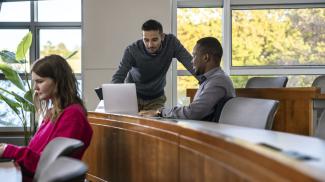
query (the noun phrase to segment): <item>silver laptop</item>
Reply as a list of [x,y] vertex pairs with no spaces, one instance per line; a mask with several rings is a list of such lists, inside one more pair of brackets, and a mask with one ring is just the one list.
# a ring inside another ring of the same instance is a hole
[[138,108],[136,92],[136,88],[134,83],[123,83],[121,84],[102,84],[103,95],[104,103],[104,108],[106,113],[131,114],[134,114],[132,115],[138,114]]

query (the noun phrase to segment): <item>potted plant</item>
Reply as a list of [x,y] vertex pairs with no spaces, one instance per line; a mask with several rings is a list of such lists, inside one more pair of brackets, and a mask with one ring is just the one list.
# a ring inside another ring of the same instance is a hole
[[[7,90],[6,88],[0,87],[0,100],[4,101],[12,110],[14,112],[21,122],[24,130],[24,142],[26,146],[28,144],[29,140],[36,130],[37,126],[35,115],[35,111],[33,103],[33,93],[29,79],[29,75],[27,71],[27,63],[26,54],[27,54],[32,42],[32,33],[28,32],[23,38],[19,44],[15,53],[6,50],[0,51],[0,55],[3,63],[0,63],[0,69],[5,76],[5,78],[18,88],[17,92]],[[12,66],[12,64],[24,64],[24,72],[21,76]]]
[[[29,79],[30,75],[27,69],[28,63],[26,57],[26,55],[32,43],[32,33],[28,32],[23,38],[17,47],[16,53],[11,52],[7,50],[0,51],[0,56],[2,60],[0,63],[0,71],[6,76],[4,77],[19,89],[15,92],[9,90],[0,86],[0,100],[5,102],[13,112],[14,112],[21,122],[23,127],[24,133],[24,142],[26,146],[31,138],[37,130],[38,122],[38,118],[35,117],[35,110],[33,102],[33,91]],[[12,67],[12,64],[24,64],[24,70],[22,74],[18,74],[20,73]],[[75,51],[66,57],[67,60],[75,55],[79,51]]]

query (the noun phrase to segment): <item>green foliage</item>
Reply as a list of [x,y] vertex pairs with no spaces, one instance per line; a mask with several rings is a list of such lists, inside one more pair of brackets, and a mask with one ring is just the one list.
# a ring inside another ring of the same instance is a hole
[[[32,99],[33,91],[32,93],[31,87],[28,80],[28,74],[26,68],[25,71],[25,79],[22,79],[18,71],[14,70],[11,66],[12,63],[19,64],[25,64],[25,68],[27,63],[26,59],[26,55],[31,44],[32,40],[32,34],[29,32],[22,40],[18,45],[16,53],[11,52],[6,50],[1,51],[0,53],[3,63],[0,63],[0,69],[5,76],[5,78],[17,87],[23,94],[16,93],[12,91],[9,91],[4,88],[0,88],[0,100],[4,101],[14,112],[21,121],[24,129],[25,141],[26,146],[29,140],[36,130],[37,124],[35,118],[35,111]],[[28,89],[25,88],[27,85]],[[28,127],[28,122],[29,124],[30,127]]]
[[[195,45],[197,40],[204,37],[211,36],[218,38],[221,41],[222,20],[221,22],[222,11],[221,9],[213,8],[182,8],[178,10],[177,25],[177,36],[187,50],[191,53]],[[192,76],[182,76],[178,77],[177,84],[178,85],[177,90],[177,97],[182,99],[178,99],[179,104],[185,105],[187,103],[186,96],[186,88],[198,88],[198,81]],[[177,67],[178,70],[185,70],[185,68],[182,64],[178,62]]]
[[0,52],[0,56],[3,61],[3,62],[10,63],[18,63],[15,57],[15,53],[5,50],[1,51]]
[[33,33],[29,32],[28,33],[19,44],[17,48],[16,55],[16,59],[17,61],[25,63],[26,61],[26,54],[28,51],[32,43],[32,34]]
[[[306,65],[316,66],[325,64],[325,8],[306,8],[302,9],[269,9],[247,10],[232,10],[232,66],[251,66]],[[177,11],[177,36],[189,52],[191,52],[197,40],[206,36],[213,36],[221,40],[222,32],[222,12],[221,8],[179,8]],[[185,96],[185,92],[186,88],[196,88],[198,82],[188,76],[183,76],[178,79],[178,96]],[[293,86],[309,86],[313,76],[293,76],[289,78],[295,81]],[[232,76],[235,87],[244,87],[249,76]],[[178,63],[178,70],[186,69],[182,65]],[[223,44],[230,44],[228,42]]]
[[46,55],[57,54],[62,56],[66,58],[66,59],[70,59],[71,57],[75,57],[75,55],[79,52],[77,51],[71,51],[68,49],[64,43],[60,43],[56,45],[53,45],[49,40],[44,46],[42,51],[40,53],[45,56]]
[[24,83],[23,82],[18,72],[15,71],[9,64],[3,63],[1,64],[0,62],[0,69],[3,73],[4,74],[6,79],[10,81],[20,89],[24,91],[25,91]]
[[[19,90],[17,93],[0,87],[0,100],[4,101],[12,110],[16,115],[22,123],[24,130],[25,140],[25,144],[27,145],[31,137],[36,131],[38,125],[35,116],[35,109],[33,103],[33,91],[30,85],[29,79],[30,74],[26,71],[28,62],[26,56],[30,47],[32,43],[32,33],[28,32],[23,38],[17,47],[16,53],[11,52],[7,50],[0,51],[0,55],[2,62],[0,65],[0,69],[5,76],[5,78],[18,88]],[[44,46],[44,50],[41,54],[47,55],[52,54],[60,54],[68,59],[76,55],[79,51],[74,51],[72,52],[67,49],[63,43],[58,44],[57,47],[53,46],[49,41],[48,44]],[[18,71],[13,68],[12,64],[23,64],[25,69],[24,70],[24,80],[21,76]]]
[[235,10],[232,14],[233,18],[232,35],[232,62],[233,66],[261,66],[284,65],[314,65],[325,64],[323,57],[324,55],[325,25],[324,9],[318,8],[313,8],[309,9],[283,9],[261,10]]
[[231,79],[235,88],[243,88],[246,86],[247,80],[251,77],[247,76],[231,76]]
[[[221,18],[222,13],[221,9],[211,8],[183,8],[178,10],[177,25],[177,35],[179,39],[187,50],[191,53],[195,45],[197,40],[204,37],[211,36],[218,38],[221,42],[222,23]],[[178,63],[178,70],[182,70],[186,69],[182,65]]]
[[72,68],[75,74],[76,73],[81,73],[81,66],[80,60],[81,56],[80,51],[77,51],[81,48],[75,48],[78,50],[73,51],[69,50],[65,45],[63,42],[62,44],[62,42],[55,45],[53,45],[49,40],[43,47],[40,52],[40,57],[53,54],[61,55],[61,56],[66,58],[69,63],[69,64]]

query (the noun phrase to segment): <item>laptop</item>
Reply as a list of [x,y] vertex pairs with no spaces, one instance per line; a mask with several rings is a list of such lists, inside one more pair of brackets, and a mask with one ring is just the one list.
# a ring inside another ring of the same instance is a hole
[[134,83],[124,83],[120,84],[102,84],[102,90],[104,102],[104,109],[106,113],[111,113],[126,114],[137,115],[138,113],[138,107],[136,91],[136,87]]
[[97,96],[99,100],[103,100],[103,96],[102,89],[101,87],[98,87],[93,90],[95,91]]

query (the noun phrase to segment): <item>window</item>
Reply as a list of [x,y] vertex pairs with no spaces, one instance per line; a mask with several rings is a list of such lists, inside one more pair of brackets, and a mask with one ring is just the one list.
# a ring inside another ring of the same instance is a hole
[[[13,2],[7,3],[9,2],[3,2],[1,6],[0,18],[0,22],[29,22],[30,20],[30,2],[24,1],[26,2]],[[17,13],[18,12],[20,13]]]
[[39,33],[40,47],[40,57],[51,54],[58,54],[64,56],[62,57],[66,57],[70,55],[75,51],[79,52],[78,53],[68,60],[68,61],[74,72],[75,73],[81,73],[81,30],[79,29],[41,29]]
[[[223,59],[223,68],[230,76],[236,88],[244,87],[248,78],[254,76],[272,76],[285,75],[289,77],[287,87],[309,87],[316,76],[325,73],[325,3],[321,0],[312,0],[308,1],[298,0],[280,0],[268,1],[246,0],[218,1],[202,0],[198,1],[192,0],[176,0],[177,4],[176,12],[177,36],[189,51],[194,47],[195,41],[204,36],[215,36],[220,40],[222,39],[224,52]],[[197,81],[186,72],[184,72],[182,65],[177,65],[177,99],[179,104],[186,104],[185,91],[188,88],[198,88]]]
[[254,75],[258,76],[267,75],[289,75],[288,87],[303,87],[310,86],[316,74],[322,74],[325,70],[325,60],[324,56],[325,44],[325,31],[324,27],[325,19],[325,8],[321,5],[315,4],[303,5],[280,4],[278,5],[248,5],[232,6],[232,27],[232,47],[230,64],[231,75],[238,75],[233,80],[236,85],[243,85],[244,79],[237,79],[246,75]]
[[[203,37],[210,36],[215,37],[222,41],[221,37],[222,33],[222,24],[221,20],[222,14],[222,8],[177,8],[177,37],[191,54],[197,40]],[[198,88],[198,82],[189,72],[185,71],[185,67],[180,63],[178,61],[177,66],[178,75],[177,78],[177,102],[181,105],[185,105],[189,103],[189,99],[187,99],[186,94],[186,88]]]
[[37,10],[38,14],[37,18],[39,22],[81,22],[81,0],[48,0],[44,1],[39,1]]
[[[21,38],[25,36],[28,32],[30,30],[26,29],[0,29],[0,40],[3,40],[1,41],[0,42],[0,50],[7,50],[15,53],[17,46],[21,40]],[[21,72],[25,71],[24,70],[24,67],[20,64],[16,64],[18,65],[12,65],[15,69],[20,71]],[[0,59],[1,61],[1,57]]]
[[[81,23],[81,0],[48,0],[44,1],[30,1],[8,2],[3,2],[1,6],[0,17],[0,50],[7,50],[15,52],[18,44],[25,34],[29,31],[31,31],[33,35],[33,43],[30,49],[30,53],[27,59],[31,62],[40,57],[50,54],[58,54],[65,57],[76,51],[78,52],[71,58],[68,61],[72,67],[77,76],[80,88],[82,83],[81,78]],[[21,127],[20,121],[11,110],[4,102],[0,102],[0,127]],[[0,77],[0,85],[5,88],[17,92],[16,88],[3,78],[5,77],[1,72]],[[15,68],[23,73],[24,68],[19,65],[18,64]],[[26,70],[30,70],[29,66]],[[0,57],[0,62],[2,61]]]
[[247,10],[232,10],[232,66],[299,66],[314,66],[325,65],[325,59],[324,55],[325,45],[325,30],[324,26],[325,22],[325,8],[303,8],[299,9],[269,9]]

